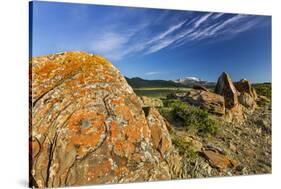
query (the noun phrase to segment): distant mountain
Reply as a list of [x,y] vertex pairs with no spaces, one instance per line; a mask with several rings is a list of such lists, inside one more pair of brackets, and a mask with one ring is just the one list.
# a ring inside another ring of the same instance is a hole
[[183,77],[185,78],[181,78],[174,81],[176,83],[177,83],[187,86],[200,85],[207,86],[211,86],[215,85],[215,82],[209,82],[196,77]]
[[177,83],[173,81],[169,80],[170,81],[162,80],[148,80],[137,77],[129,78],[125,77],[125,78],[130,86],[133,88],[155,88],[172,87],[186,87],[186,86],[180,83]]

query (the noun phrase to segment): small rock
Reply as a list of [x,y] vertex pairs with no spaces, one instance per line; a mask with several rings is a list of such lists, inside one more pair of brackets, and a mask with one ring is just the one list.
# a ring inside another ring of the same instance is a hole
[[207,150],[203,152],[204,157],[210,162],[211,166],[212,166],[219,169],[219,170],[224,171],[228,168],[233,166],[229,158],[226,156],[210,150]]

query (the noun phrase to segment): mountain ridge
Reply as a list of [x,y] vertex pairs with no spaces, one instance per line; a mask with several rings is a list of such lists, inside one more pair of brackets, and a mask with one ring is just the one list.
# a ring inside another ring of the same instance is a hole
[[193,87],[194,85],[213,86],[215,85],[215,82],[211,82],[199,79],[200,78],[194,77],[186,77],[181,79],[173,80],[160,80],[162,79],[152,80],[144,79],[139,77],[135,77],[129,78],[130,77],[125,77],[125,78],[131,87],[136,88],[148,88],[167,87]]

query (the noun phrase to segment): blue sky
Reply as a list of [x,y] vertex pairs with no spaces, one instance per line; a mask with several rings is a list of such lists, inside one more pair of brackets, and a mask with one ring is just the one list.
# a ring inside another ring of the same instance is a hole
[[158,79],[173,80],[183,77],[192,76],[211,81],[216,81],[221,72],[225,71],[229,73],[234,81],[245,78],[253,82],[260,82],[271,81],[271,16],[265,16],[186,11],[124,7],[103,6],[82,4],[45,2],[35,1],[33,5],[33,31],[32,35],[33,49],[32,55],[37,56],[66,51],[85,51],[90,53],[99,54],[105,57],[121,70],[122,74],[128,77],[141,77],[147,79]]

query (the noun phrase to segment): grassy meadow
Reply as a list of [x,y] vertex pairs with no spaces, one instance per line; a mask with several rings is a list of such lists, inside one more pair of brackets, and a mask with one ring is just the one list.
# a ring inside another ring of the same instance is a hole
[[139,96],[145,96],[157,98],[166,98],[167,95],[173,93],[184,93],[191,89],[192,88],[176,87],[177,88],[169,87],[164,87],[160,88],[160,87],[158,88],[133,88],[134,92]]

